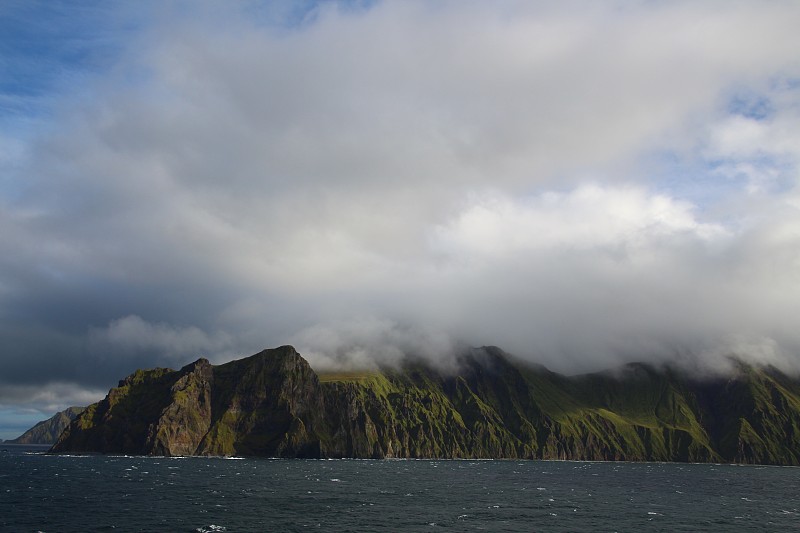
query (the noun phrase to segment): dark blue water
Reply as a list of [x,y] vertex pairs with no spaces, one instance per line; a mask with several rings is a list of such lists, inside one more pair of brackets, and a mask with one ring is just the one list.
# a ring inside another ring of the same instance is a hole
[[12,532],[48,532],[141,531],[155,532],[266,531],[441,531],[763,531],[800,530],[800,468],[710,465],[515,461],[368,461],[348,460],[324,461],[251,459],[46,456],[24,447],[0,446],[0,530]]

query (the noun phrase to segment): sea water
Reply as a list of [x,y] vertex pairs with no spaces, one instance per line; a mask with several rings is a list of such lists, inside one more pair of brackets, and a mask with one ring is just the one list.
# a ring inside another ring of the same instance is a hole
[[502,532],[563,531],[800,531],[800,468],[700,464],[435,460],[303,460],[44,455],[41,448],[0,445],[0,530],[12,532],[80,532],[113,531],[182,532],[389,531],[393,532],[480,531]]

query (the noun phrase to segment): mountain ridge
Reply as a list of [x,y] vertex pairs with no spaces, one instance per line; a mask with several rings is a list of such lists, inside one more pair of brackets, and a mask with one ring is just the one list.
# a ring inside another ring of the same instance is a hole
[[69,424],[73,420],[86,408],[83,407],[73,406],[55,414],[48,419],[39,422],[15,439],[7,440],[3,442],[6,444],[24,444],[51,445],[56,442],[58,438],[63,431]]
[[140,370],[127,377],[101,401],[88,407],[62,434],[51,452],[159,455],[230,455],[283,457],[424,458],[492,458],[669,461],[800,464],[800,381],[773,368],[759,369],[742,363],[734,377],[694,378],[676,369],[631,364],[622,372],[563,376],[541,366],[520,362],[494,346],[474,349],[459,356],[457,373],[443,372],[420,360],[408,360],[399,367],[358,374],[320,375],[289,345],[216,366],[201,358],[179,370],[162,369]]

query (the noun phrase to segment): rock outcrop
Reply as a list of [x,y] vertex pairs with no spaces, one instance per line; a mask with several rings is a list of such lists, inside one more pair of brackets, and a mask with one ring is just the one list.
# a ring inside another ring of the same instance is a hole
[[409,361],[402,368],[352,374],[318,376],[292,347],[286,346],[216,367],[203,358],[179,370],[159,369],[138,371],[119,383],[104,400],[89,407],[65,430],[51,451],[168,455],[237,455],[241,456],[385,458],[389,457],[492,458],[721,462],[783,464],[800,464],[800,382],[772,368],[758,369],[741,363],[735,375],[705,380],[694,379],[678,371],[635,364],[615,372],[566,377],[539,367],[517,362],[495,347],[476,349],[461,356],[457,373],[441,372],[420,361]]

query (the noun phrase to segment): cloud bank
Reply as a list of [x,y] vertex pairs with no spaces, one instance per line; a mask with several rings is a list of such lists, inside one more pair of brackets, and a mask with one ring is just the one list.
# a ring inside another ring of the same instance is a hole
[[[114,61],[52,94],[52,114],[0,156],[6,175],[0,194],[0,387],[68,382],[100,390],[137,366],[179,365],[203,354],[218,362],[291,341],[317,365],[358,364],[412,350],[434,358],[460,344],[492,344],[565,372],[580,372],[632,360],[686,360],[712,367],[729,353],[794,369],[800,364],[800,189],[800,36],[796,30],[800,5],[778,2],[619,2],[615,3],[437,2],[320,3],[303,9],[248,3],[183,12],[178,4],[148,7],[138,27],[125,33]],[[2,138],[16,138],[7,125]]]

